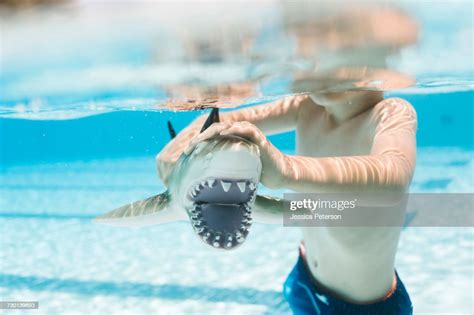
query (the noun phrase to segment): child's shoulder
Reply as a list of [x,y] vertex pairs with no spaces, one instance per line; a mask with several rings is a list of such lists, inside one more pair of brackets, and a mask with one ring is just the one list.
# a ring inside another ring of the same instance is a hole
[[390,117],[399,117],[403,116],[417,119],[416,118],[416,112],[413,106],[408,101],[398,97],[390,97],[392,98],[387,98],[383,100],[374,106],[373,111],[375,116],[383,119],[387,119]]
[[383,100],[374,107],[373,112],[372,120],[375,126],[377,132],[392,131],[394,130],[407,129],[411,132],[417,130],[417,117],[416,112],[412,105],[406,100],[399,98],[389,98]]

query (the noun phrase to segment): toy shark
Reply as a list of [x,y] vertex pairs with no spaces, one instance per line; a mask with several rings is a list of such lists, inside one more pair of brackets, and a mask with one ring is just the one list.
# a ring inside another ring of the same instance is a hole
[[[182,154],[178,160],[172,172],[165,192],[124,206],[96,218],[95,222],[109,225],[139,227],[189,219],[196,234],[207,244],[216,248],[225,249],[232,249],[237,247],[246,240],[252,223],[252,209],[257,198],[256,193],[262,169],[259,150],[257,146],[248,140],[234,136],[219,136],[200,143],[189,156]],[[201,132],[205,130],[213,123],[219,121],[218,109],[213,109],[203,126]],[[261,206],[275,208],[276,198],[258,196]],[[168,124],[171,136],[175,133],[172,125]]]

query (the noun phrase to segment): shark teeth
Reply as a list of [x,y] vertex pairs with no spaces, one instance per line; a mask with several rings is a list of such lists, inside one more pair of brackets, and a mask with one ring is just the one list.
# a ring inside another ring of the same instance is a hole
[[237,243],[242,243],[245,239],[241,232],[236,232],[235,235]]
[[237,185],[239,189],[242,193],[244,193],[246,189],[246,182],[237,182]]
[[[252,223],[252,207],[256,197],[257,184],[249,180],[238,180],[215,178],[207,178],[189,189],[189,197],[193,202],[193,206],[187,210],[193,229],[198,236],[207,244],[215,248],[229,250],[241,245],[245,241]],[[202,207],[206,206],[209,195],[216,194],[230,193],[230,201],[235,194],[243,194],[245,202],[232,204],[239,207],[241,220],[235,228],[231,230],[223,229],[218,228],[214,230],[213,225],[208,225],[205,214]],[[217,191],[210,191],[215,188]],[[236,187],[233,189],[234,183]]]
[[206,232],[202,237],[203,240],[207,242],[212,236],[212,233],[210,232]]
[[220,247],[221,236],[220,235],[216,235],[214,238],[212,245],[215,247]]
[[215,182],[215,180],[213,179],[208,179],[207,182],[208,187],[212,188]]
[[200,204],[195,204],[194,207],[188,210],[191,223],[196,234],[206,243],[214,248],[228,250],[232,249],[240,245],[244,242],[249,230],[252,221],[251,216],[251,208],[249,203],[243,203],[239,205],[244,219],[240,222],[240,229],[232,231],[217,231],[210,229],[206,222],[203,218],[202,209]]
[[251,190],[256,190],[256,186],[255,183],[251,182],[250,181],[249,188]]
[[[204,196],[207,196],[210,189],[213,189],[219,183],[225,193],[232,192],[232,187],[235,183],[238,189],[239,193],[249,196],[249,202],[252,203],[255,201],[257,188],[256,183],[252,182],[249,180],[242,180],[238,181],[234,180],[228,180],[212,178],[208,178],[210,179],[203,180],[196,185],[190,188],[188,198],[194,201],[200,194],[204,193]],[[233,193],[237,193],[234,190]]]
[[206,230],[204,227],[200,227],[195,229],[196,233],[201,234]]
[[254,204],[253,203],[255,202],[256,198],[256,193],[254,190],[254,194],[253,192],[252,196],[250,200],[250,203]]
[[228,192],[230,189],[232,185],[232,182],[227,182],[221,181],[221,185],[224,191],[224,192]]
[[196,228],[202,227],[203,223],[203,221],[201,220],[197,220],[193,222],[193,226]]

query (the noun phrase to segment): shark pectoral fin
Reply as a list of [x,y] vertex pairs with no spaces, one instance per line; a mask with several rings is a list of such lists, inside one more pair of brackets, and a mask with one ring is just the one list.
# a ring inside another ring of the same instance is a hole
[[284,199],[271,196],[257,195],[253,208],[254,217],[257,222],[269,224],[281,224],[283,221],[283,215],[285,204]]
[[160,224],[179,220],[177,213],[169,208],[169,196],[168,192],[165,192],[146,199],[134,202],[111,211],[103,215],[96,217],[93,221],[93,223],[124,227],[140,227]]

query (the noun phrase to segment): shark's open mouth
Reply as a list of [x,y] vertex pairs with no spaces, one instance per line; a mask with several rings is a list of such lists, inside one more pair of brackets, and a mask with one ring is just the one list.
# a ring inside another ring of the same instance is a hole
[[188,212],[192,224],[195,231],[203,241],[212,246],[217,248],[228,249],[233,249],[244,242],[248,234],[252,222],[251,213],[251,207],[255,201],[256,189],[256,185],[253,181],[245,180],[209,179],[193,187],[189,193],[189,198],[193,203],[193,207]]

